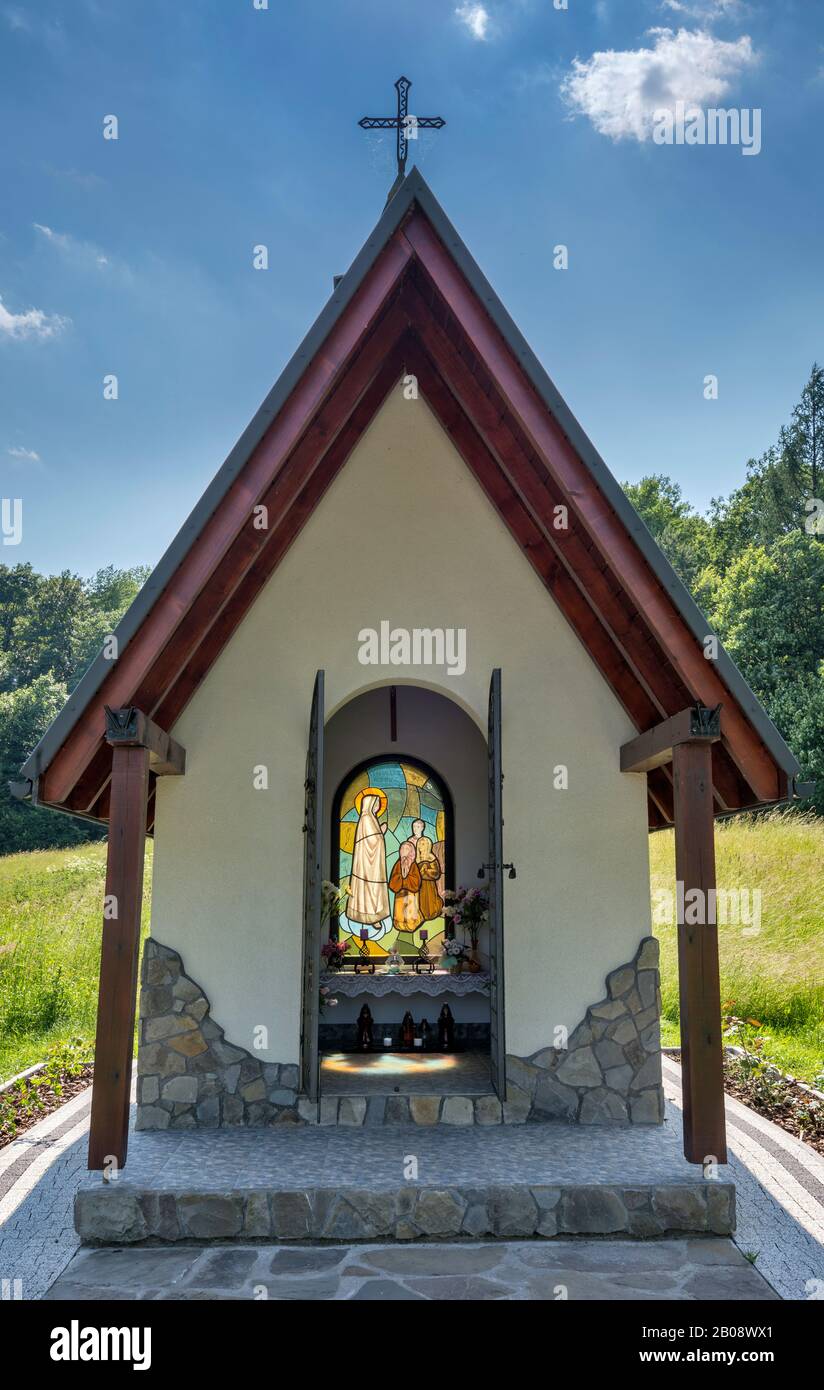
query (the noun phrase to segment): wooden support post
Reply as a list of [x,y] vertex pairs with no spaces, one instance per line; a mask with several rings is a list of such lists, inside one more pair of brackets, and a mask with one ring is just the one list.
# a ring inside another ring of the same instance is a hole
[[139,952],[150,753],[148,747],[114,746],[113,755],[106,883],[105,889],[108,914],[115,908],[117,916],[104,914],[88,1164],[89,1170],[103,1169],[113,1158],[121,1168],[126,1162]]
[[726,1153],[717,926],[714,920],[716,889],[711,741],[686,741],[673,747],[674,802],[676,878],[680,887],[678,937],[684,1154],[690,1162],[702,1163],[708,1157],[725,1164]]

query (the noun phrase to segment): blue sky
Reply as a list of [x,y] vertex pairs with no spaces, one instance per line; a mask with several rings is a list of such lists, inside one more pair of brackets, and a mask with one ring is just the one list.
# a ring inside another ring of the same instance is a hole
[[[792,408],[814,359],[824,359],[822,112],[824,105],[824,9],[818,0],[569,0],[565,11],[552,0],[419,0],[405,6],[381,0],[269,0],[268,10],[241,0],[0,0],[0,495],[24,500],[23,542],[0,551],[0,561],[89,573],[106,564],[154,563],[172,538],[377,220],[394,173],[392,137],[362,133],[357,118],[394,109],[393,82],[402,71],[413,80],[411,111],[445,116],[446,130],[419,139],[415,158],[452,220],[617,477],[668,472],[699,507],[742,481],[746,459],[770,445]],[[652,109],[679,97],[692,104],[761,111],[761,153],[747,157],[739,146],[666,146],[652,140]],[[252,269],[252,246],[268,245],[270,270]],[[103,400],[103,377],[117,374],[119,399]],[[553,269],[553,247],[569,247],[569,270]],[[103,119],[118,116],[119,140],[103,140]],[[706,375],[718,375],[718,400],[703,398]]]

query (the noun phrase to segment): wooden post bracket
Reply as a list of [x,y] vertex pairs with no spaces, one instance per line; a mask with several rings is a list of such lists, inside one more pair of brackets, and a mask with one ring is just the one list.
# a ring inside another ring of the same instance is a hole
[[626,743],[620,748],[620,766],[622,772],[648,772],[673,760],[673,748],[684,743],[714,743],[721,739],[721,705],[710,708],[697,704],[680,712]]
[[149,752],[149,770],[156,775],[183,775],[185,771],[186,750],[144,713],[135,707],[112,708],[104,705],[106,720],[106,742],[111,746],[134,746],[146,748]]

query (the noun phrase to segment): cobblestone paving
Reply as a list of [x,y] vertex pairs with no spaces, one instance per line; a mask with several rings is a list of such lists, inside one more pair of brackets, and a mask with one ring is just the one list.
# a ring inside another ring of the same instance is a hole
[[728,1239],[709,1238],[647,1242],[600,1241],[506,1242],[491,1244],[331,1247],[244,1246],[82,1250],[46,1297],[50,1300],[302,1300],[325,1301],[514,1300],[518,1301],[593,1300],[627,1301],[776,1300],[778,1296]]
[[414,1153],[419,1175],[416,1181],[425,1186],[472,1186],[482,1176],[485,1183],[598,1185],[628,1181],[643,1184],[701,1181],[701,1169],[683,1159],[679,1120],[661,1126],[592,1128],[558,1123],[483,1128],[479,1126],[273,1127],[267,1130],[245,1129],[140,1132],[132,1137],[124,1180],[131,1188],[185,1189],[224,1191],[228,1188],[272,1188],[294,1190],[356,1182],[373,1190],[393,1190],[403,1178],[406,1156]]
[[[737,1227],[734,1240],[741,1252],[758,1254],[757,1268],[785,1300],[824,1299],[824,1159],[811,1148],[732,1098],[726,1097],[728,1171],[736,1187]],[[663,1076],[669,1111],[680,1125],[681,1067],[664,1055]]]
[[91,1090],[77,1096],[0,1152],[0,1279],[9,1280],[9,1296],[39,1300],[69,1262],[80,1244],[73,1223],[73,1198],[80,1181],[86,1176],[87,1142]]

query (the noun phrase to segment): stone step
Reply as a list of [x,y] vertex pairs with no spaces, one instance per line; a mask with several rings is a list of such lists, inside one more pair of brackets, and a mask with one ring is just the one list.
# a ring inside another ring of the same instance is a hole
[[478,1238],[547,1238],[576,1235],[648,1238],[675,1234],[730,1234],[734,1228],[734,1186],[725,1181],[607,1185],[488,1184],[480,1177],[475,1185],[432,1186],[404,1183],[392,1188],[344,1185],[307,1187],[295,1190],[256,1187],[215,1190],[140,1188],[125,1181],[81,1187],[76,1197],[75,1220],[80,1239],[87,1244],[128,1244],[150,1240],[168,1242],[199,1240],[354,1241]]
[[303,1121],[328,1126],[358,1127],[362,1126],[411,1124],[430,1127],[438,1125],[456,1126],[522,1124],[526,1121],[526,1106],[514,1101],[503,1104],[494,1094],[458,1094],[403,1095],[399,1094],[322,1096],[318,1105],[303,1097],[298,1098],[298,1112]]

